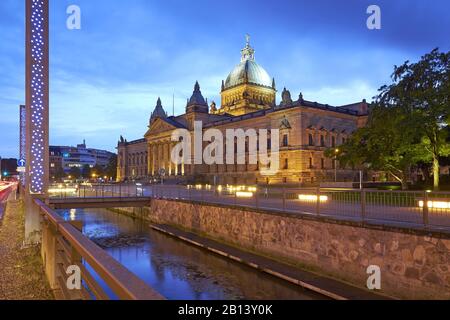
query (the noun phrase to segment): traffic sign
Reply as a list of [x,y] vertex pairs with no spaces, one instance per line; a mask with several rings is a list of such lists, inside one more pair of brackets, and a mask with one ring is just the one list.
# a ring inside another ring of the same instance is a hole
[[17,162],[18,166],[21,167],[25,167],[26,162],[25,159],[19,159]]

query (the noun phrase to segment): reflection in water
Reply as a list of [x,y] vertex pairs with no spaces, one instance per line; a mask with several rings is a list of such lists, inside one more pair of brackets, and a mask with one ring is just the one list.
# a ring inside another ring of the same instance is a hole
[[153,230],[144,222],[103,209],[60,210],[60,214],[67,220],[80,220],[84,222],[83,233],[103,248],[121,263],[168,299],[198,300],[223,299],[319,299],[323,297],[294,285],[225,258],[216,255]]

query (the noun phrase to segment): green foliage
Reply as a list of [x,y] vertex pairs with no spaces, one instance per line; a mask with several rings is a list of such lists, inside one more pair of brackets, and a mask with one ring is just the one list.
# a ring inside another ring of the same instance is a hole
[[81,171],[81,173],[83,177],[84,178],[85,178],[89,179],[91,176],[91,167],[87,164],[85,165],[84,165]]
[[105,174],[109,177],[110,177],[114,180],[116,179],[117,173],[117,155],[115,155],[111,157],[109,162],[105,170]]
[[[367,126],[358,130],[339,150],[338,158],[342,165],[359,166],[363,165],[373,170],[387,171],[405,186],[412,166],[420,162],[432,164],[435,189],[439,184],[439,158],[450,155],[449,131],[448,127],[450,116],[450,53],[441,53],[436,48],[416,63],[405,62],[402,66],[396,67],[392,76],[393,84],[382,87],[372,107]],[[327,154],[331,156],[333,151],[329,150]]]
[[70,168],[69,176],[70,174],[73,178],[77,179],[81,177],[81,170],[77,167],[74,167]]

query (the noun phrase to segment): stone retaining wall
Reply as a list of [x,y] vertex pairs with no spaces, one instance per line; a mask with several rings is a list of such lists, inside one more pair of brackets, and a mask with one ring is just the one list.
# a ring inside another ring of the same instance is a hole
[[256,211],[236,208],[197,204],[192,202],[161,200],[151,200],[151,206],[144,208],[125,208],[117,209],[124,213],[156,223],[172,225],[233,245],[237,247],[281,260],[322,274],[326,274],[364,288],[368,277],[366,270],[369,265],[378,265],[381,269],[382,293],[398,298],[421,299],[450,299],[450,238],[439,234],[427,235],[411,231],[389,228],[364,227],[354,224],[309,217]]

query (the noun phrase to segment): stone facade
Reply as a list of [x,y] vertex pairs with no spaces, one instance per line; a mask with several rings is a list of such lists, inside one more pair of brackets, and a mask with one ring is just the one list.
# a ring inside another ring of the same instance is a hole
[[150,207],[125,209],[130,213],[156,223],[172,225],[187,230],[233,245],[242,249],[273,257],[353,284],[358,287],[365,288],[368,276],[366,272],[368,265],[378,265],[381,269],[382,293],[394,297],[408,299],[450,299],[450,237],[440,234],[428,235],[411,230],[405,230],[385,227],[381,228],[366,227],[353,223],[334,221],[297,215],[265,213],[231,207],[209,206],[186,202],[162,200],[152,200]]
[[[169,180],[199,183],[235,184],[239,183],[256,184],[277,184],[281,183],[308,184],[324,181],[332,181],[336,178],[341,181],[356,181],[359,173],[343,168],[336,168],[336,161],[325,156],[325,151],[330,148],[337,148],[356,130],[366,124],[369,105],[364,101],[344,106],[336,107],[305,100],[301,93],[297,99],[292,99],[290,92],[284,88],[281,102],[277,105],[275,99],[276,93],[275,80],[270,78],[265,70],[254,61],[254,51],[248,43],[242,51],[241,63],[234,69],[222,84],[222,106],[218,107],[214,102],[209,107],[201,92],[199,84],[195,84],[194,91],[186,106],[186,113],[178,116],[167,116],[159,98],[157,104],[150,118],[148,130],[145,135],[146,145],[140,140],[130,143],[118,142],[118,180],[133,179],[140,177],[151,179],[164,175],[165,181]],[[195,165],[182,164],[174,165],[171,160],[171,151],[176,144],[171,139],[173,131],[179,129],[186,129],[193,134],[194,121],[202,121],[204,130],[213,128],[219,130],[224,134],[227,129],[255,129],[280,130],[279,144],[281,149],[279,161],[280,170],[272,176],[262,176],[260,164],[249,164],[249,155],[246,151],[246,164],[242,165],[203,164]],[[147,154],[147,168],[145,173],[133,169],[133,157],[127,149],[132,145],[135,150],[131,154]]]
[[131,179],[133,180],[138,179],[142,179],[148,176],[148,153],[146,149],[146,143],[145,139],[128,142],[122,138],[121,139],[118,144],[118,160],[117,180],[122,181]]

